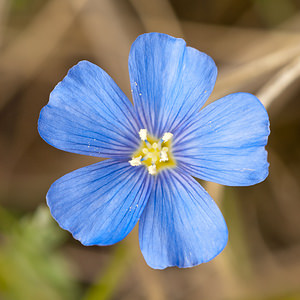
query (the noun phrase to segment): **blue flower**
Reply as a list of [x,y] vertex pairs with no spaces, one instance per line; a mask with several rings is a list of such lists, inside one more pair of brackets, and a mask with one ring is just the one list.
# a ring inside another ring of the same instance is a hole
[[42,138],[52,146],[70,152],[110,159],[74,171],[57,180],[48,191],[47,202],[53,216],[62,228],[70,231],[83,245],[111,245],[125,238],[139,220],[139,239],[141,250],[147,263],[153,268],[162,269],[170,266],[189,267],[211,260],[222,251],[227,242],[228,232],[223,216],[210,196],[193,177],[231,186],[249,186],[263,181],[268,175],[267,153],[265,147],[269,133],[269,122],[266,110],[255,96],[245,93],[235,93],[216,101],[199,111],[213,90],[218,70],[213,60],[205,54],[187,46],[184,40],[157,33],[150,33],[139,36],[132,46],[129,56],[129,72],[134,106],[107,73],[97,66],[87,61],[81,61],[69,71],[67,75],[52,91],[49,102],[40,113],[38,128]]

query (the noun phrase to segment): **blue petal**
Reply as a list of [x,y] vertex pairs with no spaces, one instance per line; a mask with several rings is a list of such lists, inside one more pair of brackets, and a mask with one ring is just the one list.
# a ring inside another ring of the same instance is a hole
[[109,75],[96,65],[86,61],[81,61],[71,69],[66,77],[55,88],[51,93],[49,102],[41,111],[38,125],[39,133],[44,140],[53,146],[63,150],[76,153],[102,157],[115,157],[122,158],[130,156],[136,149],[139,145],[138,132],[140,128],[137,124],[133,106]]
[[155,33],[150,33],[139,36],[132,46],[129,57],[129,69],[132,92],[136,111],[143,126],[153,135],[159,138],[164,132],[168,131],[174,133],[179,126],[192,115],[200,109],[209,96],[213,89],[216,80],[217,70],[215,63],[209,56],[193,48],[187,47],[185,41],[181,39],[174,38],[165,34]]
[[152,187],[154,177],[149,175],[144,167],[131,167],[128,162],[112,159],[89,166],[79,169],[64,176],[56,181],[51,187],[47,195],[47,202],[53,216],[62,228],[71,232],[75,238],[85,245],[108,245],[113,244],[121,240],[130,232],[137,222],[149,197]]
[[217,206],[205,190],[190,176],[183,173],[177,169],[177,173],[175,170],[162,171],[157,177],[154,189],[140,220],[139,227],[140,246],[146,262],[153,268],[158,269],[163,269],[170,266],[187,267],[191,267],[210,260],[220,253],[226,245],[228,237],[228,233],[226,225],[222,215]]
[[231,186],[246,186],[255,184],[264,180],[268,174],[268,169],[267,154],[265,147],[270,132],[269,127],[269,120],[267,112],[261,103],[255,96],[245,93],[235,93],[227,96],[211,104],[202,110],[194,120],[181,129],[181,133],[176,136],[174,140],[173,151],[174,156],[178,162],[188,172],[193,176],[206,180],[215,182]]

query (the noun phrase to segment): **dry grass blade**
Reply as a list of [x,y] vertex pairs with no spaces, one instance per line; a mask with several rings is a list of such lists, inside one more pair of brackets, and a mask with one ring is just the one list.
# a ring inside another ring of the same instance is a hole
[[57,46],[72,23],[87,1],[83,0],[73,1],[78,5],[74,5],[74,10],[70,10],[69,4],[65,1],[57,0],[53,0],[48,2],[42,10],[31,23],[16,39],[16,40],[3,51],[0,56],[0,72],[6,75],[1,82],[1,94],[3,98],[0,103],[0,109],[3,107],[20,85],[34,77],[46,59]]
[[269,108],[274,101],[279,98],[286,89],[300,77],[300,52],[299,56],[290,63],[283,68],[270,79],[257,94],[257,97],[261,100],[265,107]]
[[162,32],[178,37],[183,37],[182,29],[180,23],[177,18],[172,6],[168,0],[155,0],[151,1],[143,0],[130,0],[131,3],[136,10],[147,32]]
[[249,85],[254,84],[257,88],[262,79],[269,75],[274,71],[285,65],[295,58],[300,54],[300,34],[296,32],[279,29],[268,30],[231,27],[217,25],[199,24],[191,22],[183,22],[182,24],[186,37],[187,41],[191,41],[191,46],[201,50],[209,54],[216,60],[218,65],[224,63],[225,65],[221,69],[212,98],[216,99],[226,94],[238,91],[244,87],[249,89]]
[[[138,27],[132,19],[128,10],[128,6],[123,2],[112,0],[88,0],[87,3],[86,8],[80,15],[79,19],[81,27],[92,49],[93,55],[95,59],[95,63],[99,65],[110,74],[110,75],[125,93],[130,94],[130,87],[128,77],[126,74],[128,74],[128,55],[131,44],[139,33]],[[72,7],[74,4],[73,0],[67,0]]]
[[1,49],[3,37],[4,27],[7,19],[8,13],[10,6],[10,1],[4,0],[0,0],[0,49]]
[[252,80],[270,72],[286,64],[296,57],[300,55],[300,42],[293,47],[286,48],[267,55],[252,62],[246,64],[234,70],[227,74],[223,74],[222,78],[218,82],[216,86],[220,95],[222,92],[222,95],[232,92],[246,82]]

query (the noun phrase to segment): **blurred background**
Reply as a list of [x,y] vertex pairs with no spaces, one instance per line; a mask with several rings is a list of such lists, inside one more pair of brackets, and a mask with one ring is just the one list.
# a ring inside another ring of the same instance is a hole
[[[300,67],[300,1],[292,0],[63,0],[0,0],[0,258],[0,300],[52,299],[59,300],[134,299],[161,300],[165,299],[250,300],[300,300]],[[152,270],[144,261],[139,248],[136,228],[123,242],[109,247],[85,247],[73,239],[52,220],[45,202],[45,196],[51,183],[66,173],[98,160],[60,151],[46,144],[37,133],[37,121],[40,109],[47,103],[49,94],[54,87],[79,60],[87,59],[106,70],[131,100],[127,63],[130,46],[139,34],[152,31],[164,32],[186,40],[187,44],[207,53],[214,58],[220,72],[210,101],[236,91],[255,93],[268,109],[271,123],[271,134],[268,145],[270,174],[266,181],[253,187],[229,188],[210,183],[203,183],[223,212],[229,228],[229,241],[225,250],[211,262],[189,269],[172,268],[162,271]]]

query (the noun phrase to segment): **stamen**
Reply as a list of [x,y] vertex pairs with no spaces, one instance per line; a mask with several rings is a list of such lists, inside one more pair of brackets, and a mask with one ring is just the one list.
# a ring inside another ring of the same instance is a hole
[[154,163],[153,165],[152,165],[148,167],[148,171],[150,175],[155,175],[157,173],[156,166]]
[[150,175],[155,175],[163,168],[175,166],[175,163],[171,151],[171,144],[169,141],[173,136],[173,134],[169,132],[165,132],[163,136],[160,140],[157,140],[151,136],[147,136],[148,134],[147,129],[140,129],[139,134],[141,141],[141,146],[139,150],[134,154],[132,158],[129,162],[131,166],[139,166],[142,164],[146,167]]
[[131,166],[138,166],[142,164],[141,161],[142,156],[140,156],[135,158],[133,157],[129,162]]
[[164,139],[160,139],[158,143],[158,149],[161,150],[161,146],[164,141],[162,140]]
[[144,141],[149,149],[153,146],[148,142],[148,141],[146,138]]
[[144,156],[141,160],[141,162],[142,162],[148,159],[148,157],[149,159],[148,154]]
[[172,138],[173,134],[168,132],[164,133],[164,134],[162,138],[163,141],[166,142]]
[[161,156],[160,161],[161,162],[169,161],[168,160],[168,156],[166,151],[161,151],[160,154],[160,158]]
[[142,141],[145,141],[147,138],[147,129],[140,129],[139,134],[140,137]]

